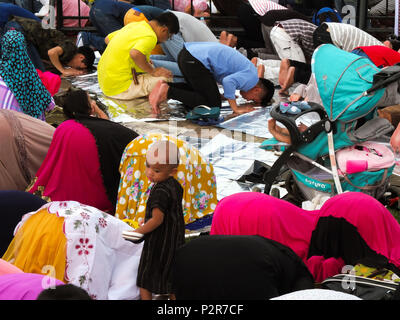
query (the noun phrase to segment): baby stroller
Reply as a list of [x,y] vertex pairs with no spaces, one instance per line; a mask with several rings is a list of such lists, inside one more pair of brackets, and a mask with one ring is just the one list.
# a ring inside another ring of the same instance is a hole
[[[277,178],[289,170],[285,184],[288,193],[295,193],[294,198],[302,197],[301,201],[311,200],[317,196],[331,196],[347,191],[358,191],[366,193],[378,199],[382,197],[388,188],[389,177],[392,173],[395,165],[393,152],[389,148],[382,146],[388,150],[385,154],[385,158],[389,157],[386,167],[370,168],[366,166],[361,170],[351,173],[342,168],[338,168],[337,155],[344,150],[358,160],[356,151],[361,148],[368,157],[373,153],[383,158],[382,152],[365,148],[367,142],[378,140],[394,129],[388,120],[378,117],[377,108],[399,103],[398,80],[400,76],[400,65],[379,69],[368,59],[342,50],[330,44],[320,46],[314,53],[312,61],[312,71],[324,106],[309,102],[308,109],[292,115],[282,111],[281,104],[272,107],[271,116],[287,127],[291,139],[291,143],[268,171],[264,173],[265,193],[272,194],[271,188]],[[304,117],[316,120],[301,132],[298,127]]]

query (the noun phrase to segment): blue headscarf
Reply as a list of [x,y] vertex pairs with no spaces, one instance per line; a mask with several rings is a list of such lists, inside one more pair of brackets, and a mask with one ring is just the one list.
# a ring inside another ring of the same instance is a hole
[[14,30],[9,30],[0,40],[1,53],[0,62],[0,76],[13,93],[23,112],[33,117],[38,118],[42,115],[52,101],[51,96],[43,84],[36,70],[27,53],[25,38],[21,32]]

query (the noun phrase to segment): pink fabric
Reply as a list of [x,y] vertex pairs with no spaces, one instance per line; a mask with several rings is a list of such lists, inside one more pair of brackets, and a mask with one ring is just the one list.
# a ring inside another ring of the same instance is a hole
[[41,80],[44,85],[51,95],[52,96],[54,96],[58,92],[61,85],[61,78],[60,76],[55,74],[48,71],[42,72],[41,70],[37,69],[36,69]]
[[17,267],[6,261],[2,259],[0,259],[0,276],[7,274],[21,273],[24,272]]
[[276,241],[289,247],[304,261],[307,257],[310,238],[316,224],[317,213],[313,211],[306,211],[286,201],[269,196],[263,193],[253,192],[243,192],[223,198],[218,204],[214,213],[210,234],[241,235],[259,235]]
[[63,282],[54,278],[40,274],[28,273],[14,273],[0,276],[0,300],[36,300],[38,296],[43,290],[53,286],[61,285],[65,284]]
[[[179,11],[181,12],[185,12],[185,8],[191,3],[191,0],[173,0],[175,1],[170,0],[171,5],[171,7],[174,1],[174,6],[173,10]],[[207,0],[193,0],[193,6],[195,10],[205,11],[208,7]]]
[[315,282],[321,282],[327,278],[333,276],[337,274],[342,273],[342,269],[345,264],[342,258],[337,258],[331,257],[326,259],[322,256],[313,256],[305,261],[306,266],[307,266],[314,278]]
[[334,275],[345,265],[342,259],[338,259],[318,257],[311,257],[307,259],[309,245],[311,237],[319,218],[329,216],[343,218],[356,227],[360,235],[371,249],[388,258],[391,263],[400,268],[400,225],[386,208],[374,198],[360,192],[347,192],[329,199],[320,210],[308,211],[295,206],[283,200],[272,197],[262,193],[251,193],[245,192],[232,195],[222,199],[218,204],[214,213],[210,234],[235,235],[259,235],[279,242],[291,248],[306,264],[316,281],[322,281],[324,277]]
[[40,186],[44,187],[43,195],[49,197],[53,201],[64,201],[73,200],[99,209],[111,213],[115,210],[108,199],[102,177],[100,167],[99,157],[95,140],[90,131],[81,124],[73,120],[67,120],[60,124],[55,131],[51,144],[46,157],[36,175],[37,180],[33,187],[28,191],[33,194]]

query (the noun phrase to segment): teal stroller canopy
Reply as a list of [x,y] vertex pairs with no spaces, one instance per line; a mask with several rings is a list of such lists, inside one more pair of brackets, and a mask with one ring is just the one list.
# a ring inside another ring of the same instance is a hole
[[374,109],[386,90],[383,88],[368,94],[366,91],[372,87],[374,75],[380,71],[368,58],[359,56],[355,54],[342,50],[331,44],[325,44],[316,49],[313,55],[312,62],[312,71],[315,77],[316,81],[323,105],[331,121],[339,120],[345,122],[347,122],[358,119],[364,116]]

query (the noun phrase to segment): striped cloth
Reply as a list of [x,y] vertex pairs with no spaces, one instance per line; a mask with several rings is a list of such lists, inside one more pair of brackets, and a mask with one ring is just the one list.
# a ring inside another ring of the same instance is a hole
[[14,110],[19,112],[23,112],[22,111],[13,93],[6,84],[0,76],[0,107],[1,109]]
[[343,50],[350,52],[355,48],[362,46],[384,45],[383,43],[364,31],[350,24],[330,22],[324,22],[328,25],[328,29],[330,33],[333,44]]
[[278,10],[287,9],[287,8],[273,1],[265,0],[248,0],[248,1],[256,13],[261,16],[265,15],[268,11],[273,10]]
[[[3,80],[0,76],[0,108],[3,109],[12,110],[23,113],[23,111],[20,106],[15,96],[11,90]],[[51,98],[51,101],[46,111],[50,111],[51,110],[55,107],[55,103],[53,98]],[[45,121],[45,112],[44,112],[37,118],[44,121]]]
[[292,39],[294,41],[300,46],[303,51],[305,57],[308,62],[310,61],[314,50],[313,38],[313,34],[317,26],[311,23],[301,19],[290,19],[288,20],[276,22],[284,28],[284,29],[289,35]]

